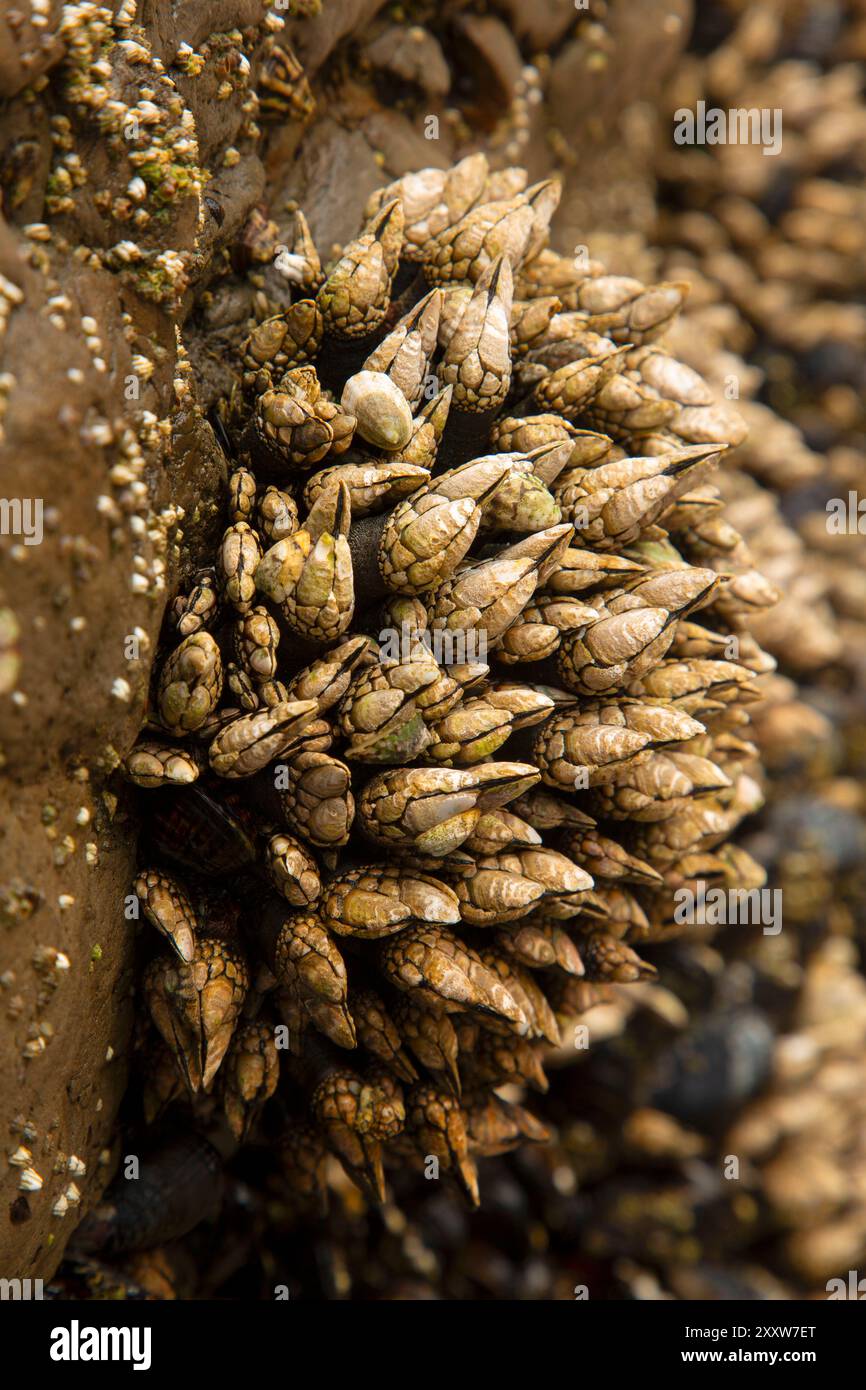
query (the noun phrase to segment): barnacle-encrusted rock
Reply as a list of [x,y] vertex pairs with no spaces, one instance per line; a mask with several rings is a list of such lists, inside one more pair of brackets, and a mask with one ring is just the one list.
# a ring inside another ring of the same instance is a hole
[[[550,1137],[529,1111],[492,1094],[505,1083],[546,1091],[545,1050],[608,989],[653,980],[652,946],[676,934],[672,893],[700,873],[753,875],[746,860],[724,857],[724,840],[760,802],[746,709],[769,665],[745,622],[767,599],[752,563],[725,569],[740,540],[715,526],[720,501],[704,478],[739,432],[732,416],[693,419],[682,412],[711,409],[712,393],[657,342],[685,300],[678,280],[651,285],[558,258],[544,244],[560,186],[549,180],[526,189],[522,171],[494,174],[474,155],[453,169],[407,176],[370,201],[367,225],[322,276],[308,226],[298,213],[276,271],[315,295],[325,334],[299,332],[298,302],[251,330],[240,352],[241,383],[225,416],[232,459],[229,521],[216,567],[228,609],[220,616],[203,574],[177,599],[158,681],[159,717],[174,741],[143,743],[125,768],[145,799],[208,763],[206,796],[221,799],[257,847],[227,890],[239,911],[202,907],[200,931],[157,866],[139,878],[145,910],[182,960],[160,954],[147,970],[150,1012],[189,1090],[209,1089],[229,1048],[220,1095],[234,1136],[252,1135],[285,1068],[296,1115],[280,1153],[288,1206],[302,1208],[322,1195],[313,1173],[327,1147],[368,1200],[383,1200],[391,1157],[432,1158],[478,1201],[475,1158]],[[241,958],[241,947],[259,966],[244,1018],[210,1009],[210,981]],[[231,643],[224,693],[220,687],[220,643]],[[270,1050],[268,1030],[283,1027],[289,1047]],[[421,263],[429,288],[403,273]],[[186,754],[185,735],[199,739],[199,758]]]

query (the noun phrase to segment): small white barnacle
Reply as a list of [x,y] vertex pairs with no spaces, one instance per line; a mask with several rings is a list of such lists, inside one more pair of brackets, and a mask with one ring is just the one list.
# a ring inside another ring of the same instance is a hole
[[43,1183],[43,1179],[37,1171],[32,1167],[26,1167],[22,1171],[18,1186],[20,1191],[30,1191],[35,1192],[41,1190]]

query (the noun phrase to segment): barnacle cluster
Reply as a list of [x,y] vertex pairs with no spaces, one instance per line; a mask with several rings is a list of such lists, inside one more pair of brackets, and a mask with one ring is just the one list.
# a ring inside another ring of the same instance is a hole
[[572,1023],[616,986],[653,980],[652,947],[680,934],[673,893],[702,881],[749,888],[765,882],[758,863],[728,839],[762,799],[747,710],[772,662],[747,629],[776,596],[721,513],[711,470],[744,433],[741,418],[662,345],[684,299],[684,286],[608,275],[597,261],[559,256],[546,243],[560,188],[552,179],[530,187],[522,169],[491,172],[480,153],[447,170],[421,169],[375,194],[359,235],[324,269],[301,211],[278,258],[288,302],[247,336],[219,425],[230,469],[224,533],[216,555],[170,607],[145,725],[122,770],[140,790],[145,829],[129,915],[145,918],[138,1055],[143,1081],[142,1127],[169,1111],[182,1136],[190,1196],[134,1204],[114,1191],[78,1231],[78,1245],[130,1250],[191,1228],[212,1201],[218,1157],[265,1136],[282,1204],[301,1213],[320,1200],[334,1158],[370,1202],[383,1201],[390,1167],[455,1181],[478,1203],[477,1159],[549,1137],[525,1103],[525,1090],[546,1091],[545,1057],[568,1045]]

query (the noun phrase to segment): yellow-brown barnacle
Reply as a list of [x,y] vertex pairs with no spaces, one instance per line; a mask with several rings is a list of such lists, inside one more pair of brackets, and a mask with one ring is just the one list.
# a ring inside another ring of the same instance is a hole
[[591,982],[610,983],[631,983],[655,977],[657,972],[655,967],[641,960],[635,951],[624,942],[606,932],[596,931],[581,937],[581,951],[584,961],[587,979]]
[[[588,872],[557,851],[548,847],[515,847],[497,856],[497,864],[531,878],[544,887],[547,898],[553,900],[562,908],[567,908],[573,903],[580,901],[593,886],[593,879]],[[564,911],[556,914],[560,916],[566,915]]]
[[524,457],[504,454],[496,456],[511,460],[511,470],[485,508],[484,532],[501,531],[533,534],[560,523],[562,515],[559,505],[546,486],[532,471],[532,463]]
[[503,760],[482,764],[470,771],[474,784],[479,790],[477,805],[481,811],[498,809],[524,794],[541,779],[538,770],[531,764]]
[[414,760],[430,741],[422,712],[418,709],[417,694],[441,679],[441,670],[425,651],[413,652],[409,660],[376,663],[361,673],[346,696],[340,710],[340,724],[344,735],[351,740],[347,752],[350,757],[366,762],[404,763]]
[[370,939],[386,936],[410,926],[446,926],[458,923],[460,916],[455,894],[445,885],[426,874],[398,865],[374,865],[355,870],[346,870],[332,878],[327,885],[321,903],[322,919],[328,927],[339,935]]
[[557,488],[557,497],[565,515],[573,518],[583,541],[604,550],[630,543],[641,531],[654,523],[684,490],[692,485],[696,473],[718,457],[718,451],[698,446],[668,455],[624,458],[581,473],[570,472],[568,486]]
[[660,397],[657,392],[641,381],[621,372],[617,372],[603,383],[588,405],[586,415],[587,422],[595,428],[608,432],[616,438],[627,439],[662,430],[669,426],[680,411],[677,405]]
[[722,571],[722,578],[726,581],[714,601],[715,610],[723,621],[732,622],[743,615],[757,614],[776,605],[782,597],[780,590],[755,568],[729,575]]
[[189,963],[194,955],[197,926],[195,912],[187,894],[176,880],[161,870],[147,869],[140,872],[134,881],[133,890],[138,897],[146,919],[165,937],[180,960]]
[[481,693],[487,702],[497,708],[508,712],[511,719],[512,728],[516,731],[532,726],[545,720],[554,708],[554,702],[549,695],[532,687],[502,682],[487,684]]
[[538,575],[538,587],[542,588],[559,567],[560,561],[574,538],[574,527],[567,522],[560,525],[553,525],[515,542],[504,550],[500,550],[498,560],[508,555],[514,559],[528,557],[535,565]]
[[510,716],[506,710],[498,709],[480,697],[461,702],[446,716],[429,724],[434,740],[425,751],[425,758],[433,764],[467,766],[488,760],[510,736],[512,729]]
[[365,208],[365,215],[369,220],[383,205],[398,197],[403,205],[405,221],[405,239],[402,254],[405,259],[416,262],[423,261],[428,241],[461,217],[477,200],[483,192],[488,173],[487,158],[481,152],[466,157],[446,171],[436,168],[427,168],[408,174],[372,194]]
[[630,853],[615,841],[595,830],[576,829],[569,833],[564,842],[564,848],[573,861],[586,867],[596,880],[603,880],[610,883],[630,883],[642,887],[658,887],[662,881],[659,872],[645,861]]
[[476,1166],[469,1152],[469,1144],[465,1117],[457,1099],[432,1084],[418,1084],[407,1095],[407,1129],[415,1146],[426,1158],[435,1158],[441,1171],[452,1172],[472,1205],[476,1207],[480,1205],[480,1199]]
[[400,388],[383,372],[362,370],[349,377],[344,386],[341,398],[341,409],[355,417],[357,434],[376,448],[390,452],[401,451],[408,443],[413,431],[413,420],[409,403]]
[[614,769],[624,764],[631,764],[651,743],[650,735],[618,725],[585,721],[569,712],[552,716],[536,734],[533,746],[533,757],[546,784],[551,787],[572,790],[596,785],[609,779]]
[[284,120],[287,116],[295,120],[305,122],[311,118],[316,108],[315,99],[302,66],[290,45],[285,41],[280,46],[270,40],[258,71],[259,108],[262,119]]
[[490,171],[487,176],[485,183],[477,199],[479,203],[501,201],[512,198],[523,192],[528,182],[528,176],[525,169],[515,166],[509,166],[504,168]]
[[637,606],[664,607],[677,617],[682,617],[711,602],[719,584],[719,576],[711,569],[687,566],[629,579],[621,592],[605,595],[605,604],[609,612],[618,613]]
[[311,906],[320,896],[322,889],[317,863],[307,848],[294,837],[284,832],[277,832],[267,839],[264,850],[265,868],[273,885],[291,905],[299,908]]
[[301,208],[294,208],[286,244],[276,246],[275,267],[289,283],[300,286],[315,295],[324,279],[321,263],[305,216]]
[[386,585],[393,591],[412,594],[424,592],[452,574],[469,549],[477,534],[485,507],[508,472],[510,462],[502,455],[491,455],[440,475],[397,506],[387,520],[380,541],[378,555],[379,571]]
[[293,759],[298,753],[316,751],[327,752],[332,746],[334,739],[334,733],[329,722],[321,717],[312,720],[294,737],[284,753],[284,758]]
[[218,619],[220,607],[217,586],[216,572],[212,567],[208,567],[198,571],[194,577],[193,585],[188,595],[179,595],[174,601],[171,608],[171,618],[179,636],[183,638],[203,630],[212,628]]
[[293,534],[298,530],[299,522],[297,505],[289,493],[270,484],[258,500],[256,508],[256,525],[265,543],[271,545]]
[[682,710],[669,705],[652,705],[647,701],[630,701],[626,700],[619,707],[625,725],[652,739],[652,748],[661,748],[665,744],[680,744],[687,739],[694,739],[703,733],[703,725]]
[[373,1110],[373,1117],[369,1132],[370,1137],[382,1143],[395,1138],[403,1131],[405,1124],[405,1107],[402,1089],[392,1071],[380,1063],[374,1062],[366,1068],[364,1080],[373,1094],[372,1104]]
[[501,637],[497,646],[497,656],[506,665],[542,661],[553,655],[559,646],[561,635],[557,626],[541,622],[538,612],[528,605],[523,612]]
[[545,334],[552,317],[562,306],[560,300],[554,296],[548,296],[539,299],[515,301],[512,306],[510,321],[510,339],[513,356],[521,356],[528,352]]
[[300,731],[315,718],[317,707],[315,701],[290,701],[234,719],[220,730],[209,746],[209,761],[212,770],[220,776],[235,779],[251,776],[281,755],[288,747]]
[[247,523],[239,522],[227,528],[224,532],[218,556],[218,571],[225,597],[240,614],[247,613],[253,606],[256,588],[256,573],[262,553],[257,535]]
[[325,534],[335,537],[347,537],[351,526],[351,497],[347,487],[339,482],[332,488],[323,491],[312,506],[302,528],[316,542]]
[[713,443],[732,446],[742,443],[748,431],[742,416],[727,403],[716,401],[712,390],[697,372],[659,347],[641,347],[630,351],[628,359],[629,369],[634,372],[663,398],[675,402],[680,408],[668,426],[676,441],[687,443]]
[[357,1047],[357,1041],[353,1021],[346,1003],[335,1004],[312,997],[303,997],[301,1001],[304,1012],[316,1029],[337,1045],[349,1050]]
[[662,608],[645,608],[603,618],[582,633],[564,636],[557,657],[559,675],[567,689],[584,694],[600,694],[622,687],[659,664],[672,640],[675,627],[667,610]]
[[436,348],[442,295],[438,289],[429,292],[405,315],[367,358],[362,366],[364,371],[385,374],[399,389],[413,408],[421,401],[432,355]]
[[496,449],[505,453],[525,453],[544,445],[561,443],[574,445],[575,438],[581,433],[556,414],[547,413],[523,417],[508,416],[495,422],[490,432],[490,443]]
[[529,969],[546,969],[556,967],[568,974],[577,977],[583,977],[585,970],[581,953],[565,929],[556,922],[539,917],[516,923],[496,933],[496,941],[498,948]]
[[[475,284],[492,263],[501,256],[507,257],[512,271],[517,269],[523,259],[533,229],[534,212],[522,193],[513,199],[478,205],[427,243],[424,261],[424,274],[431,285],[467,280]],[[506,316],[506,338],[508,329]]]
[[535,980],[531,972],[519,963],[514,956],[487,946],[479,952],[484,965],[494,973],[508,990],[519,1007],[530,1021],[530,1027],[527,1036],[531,1038],[541,1038],[557,1047],[562,1040],[556,1019],[541,987]]
[[449,877],[459,900],[461,917],[470,926],[489,926],[513,921],[523,916],[540,903],[545,894],[545,887],[509,863],[502,862],[502,855],[478,859],[473,865],[450,870]]
[[255,680],[270,680],[277,674],[277,649],[279,641],[279,630],[274,620],[263,606],[258,606],[236,619],[233,628],[233,647],[238,664]]
[[231,1040],[249,984],[246,962],[240,952],[223,940],[199,938],[193,958],[189,963],[161,957],[152,962],[145,974],[145,997],[153,1020],[165,1041],[172,1050],[187,1085],[192,1092],[209,1089]]
[[392,457],[394,462],[401,460],[429,471],[434,467],[447,420],[453,395],[453,387],[448,385],[430,399],[413,419],[411,432],[407,441]]
[[598,814],[617,820],[653,821],[669,818],[681,809],[686,799],[694,794],[695,786],[688,771],[679,767],[668,754],[656,753],[647,761],[618,770],[608,785],[598,785],[592,789],[591,803]]
[[440,1010],[435,1011],[415,1002],[408,997],[403,997],[394,1003],[394,1019],[402,1039],[423,1067],[433,1073],[442,1073],[444,1081],[458,1097],[461,1091],[460,1079],[457,1066],[458,1046],[457,1034],[447,1015]]
[[550,1143],[551,1130],[522,1106],[507,1102],[494,1092],[484,1091],[472,1096],[464,1111],[470,1151],[483,1157],[494,1157],[511,1151],[526,1142]]
[[158,687],[158,702],[160,717],[167,728],[177,732],[189,732],[200,727],[217,706],[222,689],[222,665],[219,650],[213,637],[208,632],[196,632],[183,640],[167,657],[161,669]]
[[380,511],[404,499],[423,485],[428,475],[427,469],[404,461],[389,461],[366,464],[349,463],[334,466],[312,476],[305,487],[304,500],[308,506],[314,505],[323,494],[342,483],[348,488],[353,517],[358,518]]
[[623,582],[646,572],[645,567],[637,562],[605,552],[599,552],[568,547],[556,571],[547,578],[545,588],[552,594],[577,594],[592,590],[604,591]]
[[299,394],[292,395],[280,389],[266,391],[257,398],[251,418],[243,437],[244,445],[265,464],[275,467],[298,466],[309,467],[321,460],[331,448],[334,437],[330,425],[318,417],[313,406]]
[[287,369],[311,362],[318,354],[324,335],[324,322],[314,299],[302,299],[291,305],[282,315],[285,328],[285,336],[281,345],[281,369]]
[[643,344],[652,342],[666,330],[682,308],[690,288],[688,282],[663,282],[650,286],[630,277],[609,275],[583,281],[577,293],[578,308],[589,315],[589,328],[608,335],[620,343]]
[[[289,690],[285,683],[279,680],[272,679],[257,683],[257,694],[262,705],[271,709],[278,704],[286,702],[295,697],[290,695]],[[307,726],[308,730],[312,728],[312,724]]]
[[465,283],[440,287],[440,314],[437,332],[437,345],[442,352],[447,348],[459,325],[465,311],[472,299],[474,291],[472,286]]
[[481,814],[472,833],[464,843],[464,848],[475,855],[490,856],[512,847],[527,847],[541,845],[541,835],[519,817],[503,809],[498,809]]
[[614,996],[611,985],[590,983],[584,979],[561,972],[552,974],[546,979],[545,986],[547,996],[563,1031],[567,1031],[571,1020],[584,1014],[599,1004],[611,1002]]
[[251,399],[274,387],[288,369],[308,363],[316,357],[322,342],[324,327],[322,318],[314,299],[304,299],[298,301],[282,312],[265,320],[254,328],[241,348],[242,375],[241,382],[247,399]]
[[293,677],[288,688],[292,699],[305,700],[315,700],[320,714],[328,710],[344,697],[350,686],[353,673],[358,666],[370,664],[373,652],[373,642],[363,635],[352,635],[324,653],[311,664]]
[[275,1092],[279,1077],[279,1060],[272,1027],[265,1023],[251,1021],[237,1028],[222,1071],[222,1092],[223,1106],[229,1126],[235,1138],[241,1142],[249,1132],[261,1107]]
[[349,1003],[359,1042],[362,1046],[403,1081],[411,1084],[418,1079],[418,1074],[403,1044],[397,1025],[380,996],[371,988],[351,992]]
[[528,1031],[530,1022],[501,982],[483,963],[476,952],[445,927],[424,925],[407,927],[388,938],[379,949],[379,967],[390,983],[435,1010],[445,1008],[446,1012],[466,1010],[503,1021],[522,1034]]
[[231,697],[234,703],[228,709],[223,705],[214,718],[220,722],[212,727],[209,720],[198,732],[199,736],[209,740],[227,722],[241,713],[257,711],[261,703],[257,685],[246,672],[234,662],[228,661],[225,667],[225,686],[226,698]]
[[742,692],[751,691],[749,670],[736,662],[706,658],[690,658],[686,660],[669,660],[662,663],[654,670],[645,674],[630,686],[629,693],[641,697],[647,696],[661,700],[682,700],[692,696],[710,695],[725,702],[729,699],[739,699]]
[[[536,786],[515,799],[511,808],[541,833],[573,828],[578,829],[586,828],[591,830],[595,825],[594,820],[571,803],[553,795],[543,787]],[[540,781],[540,773],[536,772],[536,776]]]
[[488,645],[511,626],[533,594],[537,584],[537,568],[530,557],[512,558],[506,555],[468,565],[436,588],[430,596],[428,612],[431,630],[483,632]]
[[607,381],[616,376],[626,349],[620,348],[600,355],[581,357],[545,375],[536,385],[533,397],[541,412],[552,411],[568,420],[577,420],[601,390]]
[[708,658],[724,659],[724,653],[728,650],[731,640],[730,634],[715,631],[683,619],[678,624],[675,638],[670,649],[671,657],[675,659]]
[[478,794],[472,777],[458,770],[431,768],[401,768],[378,774],[367,784],[358,803],[359,824],[371,840],[385,846],[401,845],[412,846],[421,853],[437,857],[446,855],[460,846],[473,828],[478,816],[475,806]]
[[598,890],[594,897],[605,907],[605,915],[601,924],[603,929],[620,940],[631,942],[649,940],[653,934],[649,918],[634,894],[623,888],[606,885]]
[[228,489],[228,520],[232,525],[242,521],[251,523],[256,502],[256,479],[248,468],[242,466],[234,469],[229,478]]
[[310,843],[323,849],[335,849],[347,843],[355,813],[355,805],[351,789],[351,774],[346,764],[325,752],[307,751],[294,755],[287,765],[287,786],[278,792],[283,814],[291,827]]
[[316,402],[314,409],[318,418],[328,424],[332,432],[332,441],[329,454],[336,457],[346,452],[352,444],[357,424],[354,415],[345,413],[335,402],[322,398]]
[[550,1087],[542,1065],[539,1049],[526,1039],[498,1034],[487,1031],[481,1033],[477,1045],[467,1060],[467,1069],[473,1083],[494,1088],[508,1084],[520,1085],[526,1084],[544,1095]]
[[348,245],[318,292],[317,303],[324,321],[326,334],[334,338],[349,341],[367,336],[383,322],[390,300],[392,281],[398,265],[403,239],[404,216],[400,199],[394,199],[372,217],[358,238]]
[[[704,523],[714,520],[717,513],[723,508],[724,504],[717,487],[708,484],[691,489],[680,496],[665,516],[665,528],[670,533],[686,536],[684,543],[689,549],[693,549],[693,540],[697,541],[697,533]],[[736,549],[740,539],[738,533],[734,533],[736,539],[732,548]]]
[[[350,506],[348,490],[342,486],[334,491],[342,500],[340,513],[335,522],[339,534],[323,531],[313,543],[307,531],[299,532],[293,540],[307,536],[310,546],[297,580],[287,592],[281,608],[286,622],[299,635],[318,642],[326,642],[341,636],[350,626],[354,612],[354,583],[352,561],[347,538],[342,531],[342,520]],[[325,494],[318,505],[327,501],[331,494]]]
[[714,444],[718,447],[735,447],[743,442],[748,434],[748,426],[739,413],[723,402],[713,401],[711,405],[697,406],[681,406],[669,422],[667,427],[673,438],[673,448],[678,444]]
[[313,912],[299,912],[287,918],[282,924],[275,947],[274,970],[277,978],[283,986],[298,991],[301,997],[319,1000],[335,1005],[346,1004],[349,977],[341,954],[323,923]]
[[454,387],[453,405],[456,410],[475,413],[493,410],[505,401],[511,384],[511,356],[509,332],[513,287],[511,266],[507,258],[499,256],[479,278],[473,293],[445,349],[439,371],[440,380]]
[[571,311],[576,310],[578,287],[587,279],[605,272],[601,263],[587,258],[578,259],[561,255],[545,247],[520,267],[518,286],[520,298],[530,298],[555,294],[561,299],[565,309]]
[[188,785],[197,780],[201,771],[200,763],[195,751],[149,739],[138,741],[121,764],[121,769],[128,780],[138,786],[147,788]]
[[347,1174],[372,1201],[380,1202],[385,1200],[385,1187],[380,1142],[369,1133],[375,1122],[375,1101],[381,1094],[365,1084],[357,1074],[349,1069],[334,1067],[320,1081],[311,1098],[311,1109],[326,1136],[328,1145],[336,1155]]
[[313,547],[313,537],[304,529],[277,542],[267,550],[259,562],[255,575],[256,588],[274,603],[283,604],[294,589],[303,573],[304,567]]

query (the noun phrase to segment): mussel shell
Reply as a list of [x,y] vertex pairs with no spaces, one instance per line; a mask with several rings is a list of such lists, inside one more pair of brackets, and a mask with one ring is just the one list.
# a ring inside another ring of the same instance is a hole
[[146,832],[154,848],[161,855],[184,867],[202,874],[224,875],[237,872],[254,862],[256,855],[253,834],[247,829],[240,816],[222,800],[218,800],[198,785],[182,789],[159,789],[148,798],[147,807],[150,812],[147,823]]

